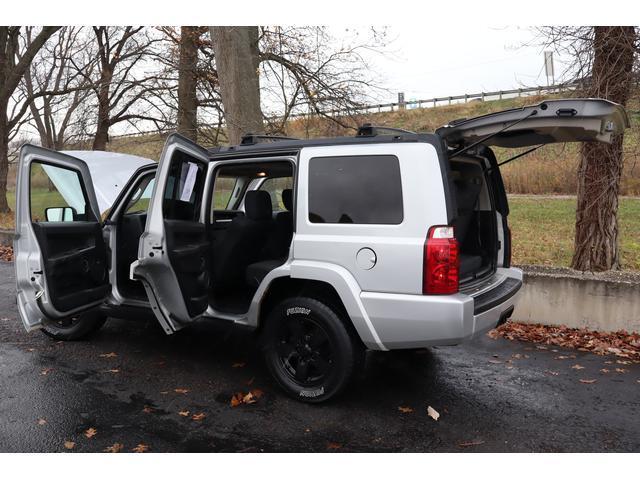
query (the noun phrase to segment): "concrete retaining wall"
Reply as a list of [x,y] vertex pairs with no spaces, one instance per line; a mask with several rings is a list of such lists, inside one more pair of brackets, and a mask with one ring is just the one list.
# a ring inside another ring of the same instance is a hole
[[525,274],[523,288],[512,319],[524,323],[539,323],[551,325],[564,325],[575,328],[585,328],[602,331],[612,331],[623,330],[640,332],[640,273],[620,272],[610,272],[593,274],[576,272],[570,269],[523,266]]
[[3,246],[13,246],[14,230],[2,229],[0,229],[0,245]]

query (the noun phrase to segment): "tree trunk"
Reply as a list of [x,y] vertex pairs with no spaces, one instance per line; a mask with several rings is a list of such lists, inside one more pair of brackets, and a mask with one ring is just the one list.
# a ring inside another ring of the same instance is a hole
[[180,40],[179,76],[178,81],[178,107],[177,132],[196,142],[197,140],[197,81],[196,72],[198,56],[198,39],[200,35],[200,29],[196,27],[182,26]]
[[98,113],[96,131],[92,148],[94,150],[105,151],[109,140],[110,116],[110,90],[113,72],[105,69],[102,73],[98,93]]
[[[582,145],[580,166],[578,172],[576,224],[574,251],[572,268],[583,271],[601,271],[619,268],[618,214],[618,198],[623,162],[623,135],[618,135],[611,144],[595,143],[586,143]],[[634,27],[609,26],[605,27],[594,27],[594,57],[590,82],[585,96],[605,98],[620,104],[625,105],[629,97],[632,83],[632,72],[634,60],[636,35]]]
[[0,104],[0,213],[6,213],[10,211],[6,197],[7,187],[8,161],[9,134],[6,115],[7,105]]
[[260,105],[260,95],[259,72],[258,27],[250,26],[234,26],[230,27],[210,27],[214,50],[219,83],[225,117],[227,136],[231,145],[239,144],[242,136],[249,133],[259,134],[264,132],[263,117]]

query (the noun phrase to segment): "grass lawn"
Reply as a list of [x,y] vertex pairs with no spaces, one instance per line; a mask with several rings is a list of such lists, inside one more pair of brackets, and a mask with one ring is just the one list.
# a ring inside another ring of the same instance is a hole
[[[532,264],[562,266],[569,266],[571,261],[575,228],[575,214],[576,202],[575,198],[558,197],[513,197],[509,197],[510,213],[509,219],[513,238],[513,261],[517,264]],[[640,198],[620,198],[619,220],[621,244],[621,261],[623,269],[640,270]]]

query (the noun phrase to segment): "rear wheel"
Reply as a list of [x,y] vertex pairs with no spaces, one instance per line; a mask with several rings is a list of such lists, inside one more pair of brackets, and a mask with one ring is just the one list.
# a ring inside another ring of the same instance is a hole
[[364,349],[359,340],[351,334],[339,316],[331,307],[313,298],[297,297],[280,302],[268,315],[263,336],[265,360],[270,371],[280,386],[290,395],[299,400],[312,403],[325,401],[339,394],[347,387],[364,355]]
[[85,339],[100,329],[104,324],[106,320],[106,316],[102,313],[98,311],[90,311],[81,314],[54,321],[50,320],[45,322],[41,330],[44,334],[56,340],[71,341]]

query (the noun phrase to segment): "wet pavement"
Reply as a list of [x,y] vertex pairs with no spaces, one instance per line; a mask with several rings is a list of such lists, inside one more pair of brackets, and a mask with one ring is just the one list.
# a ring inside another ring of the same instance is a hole
[[[370,353],[364,373],[343,396],[325,405],[306,405],[286,397],[272,381],[262,363],[252,334],[209,324],[201,324],[167,337],[154,322],[111,320],[91,340],[65,343],[53,341],[39,332],[25,333],[16,314],[12,264],[0,262],[0,452],[102,451],[114,445],[122,451],[131,451],[142,443],[151,452],[224,451],[415,451],[492,452],[515,451],[640,451],[640,364],[616,363],[625,359],[576,351],[484,337],[465,345],[412,352]],[[257,389],[264,393],[255,404],[230,407],[233,394]],[[438,422],[427,416],[428,405],[441,413]]]

